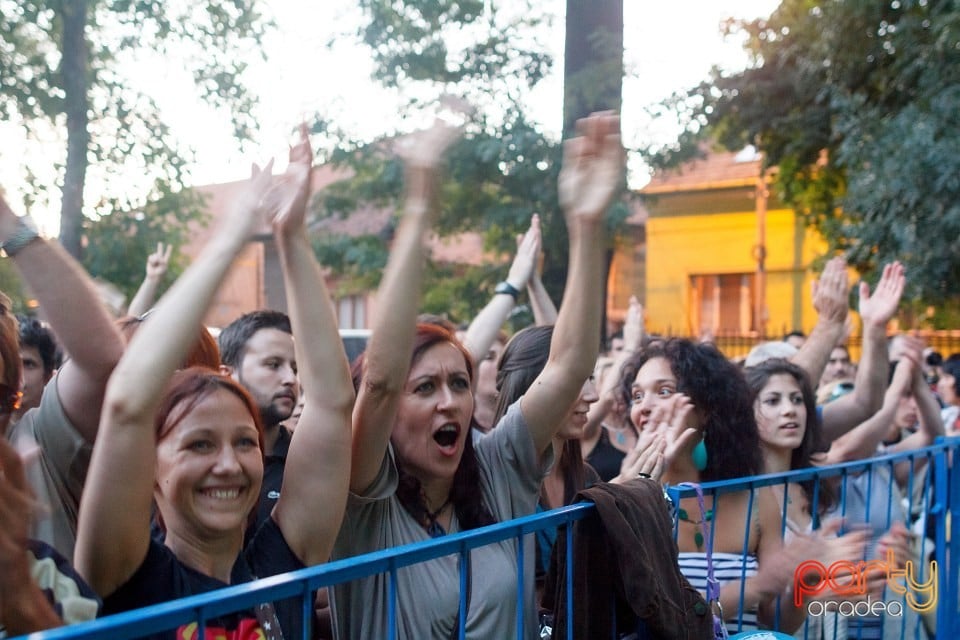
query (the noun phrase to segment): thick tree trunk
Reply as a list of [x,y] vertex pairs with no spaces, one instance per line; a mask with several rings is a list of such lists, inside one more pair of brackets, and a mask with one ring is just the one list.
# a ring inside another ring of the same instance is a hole
[[65,249],[79,261],[81,257],[82,247],[81,243],[83,195],[89,143],[88,120],[88,50],[85,38],[88,4],[87,0],[71,0],[62,4],[62,16],[63,24],[61,48],[62,54],[61,70],[65,99],[65,109],[67,121],[67,156],[62,194],[60,240]]
[[564,136],[568,137],[573,134],[576,120],[594,111],[605,110],[620,111],[622,99],[623,55],[623,0],[567,0],[564,74]]
[[[622,101],[623,55],[623,0],[567,0],[564,75],[564,94],[563,117],[565,138],[574,136],[576,120],[593,112],[605,110],[620,112]],[[602,349],[605,349],[607,334],[607,317],[606,313],[608,286],[604,286],[601,338]],[[607,284],[613,252],[611,248],[607,253],[603,282]]]

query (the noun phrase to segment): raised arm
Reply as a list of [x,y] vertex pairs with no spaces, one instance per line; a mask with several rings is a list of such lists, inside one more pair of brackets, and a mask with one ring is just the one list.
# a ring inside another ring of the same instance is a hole
[[[308,566],[326,562],[341,523],[348,491],[351,438],[351,415],[354,393],[347,360],[338,332],[336,319],[324,280],[308,239],[305,221],[313,157],[305,124],[301,129],[299,143],[291,149],[289,167],[280,181],[290,196],[274,217],[273,226],[284,276],[286,295],[296,348],[299,374],[305,395],[303,409],[288,452],[281,495],[272,513],[291,549]],[[303,508],[310,504],[323,505],[323,508]]]
[[464,343],[476,363],[485,357],[503,324],[509,316],[516,304],[516,297],[530,281],[540,249],[541,238],[539,216],[534,214],[529,228],[518,243],[517,253],[513,260],[505,283],[508,287],[499,286],[500,291],[496,292],[491,300],[477,315],[468,327]]
[[97,593],[107,596],[129,579],[146,555],[150,537],[150,523],[157,457],[154,417],[168,382],[196,338],[197,331],[219,285],[255,227],[270,186],[270,163],[261,173],[257,169],[200,255],[160,301],[129,344],[108,385],[98,441],[95,445],[81,506],[75,559],[77,568]]
[[848,315],[849,305],[848,299],[849,286],[845,259],[836,257],[826,263],[820,278],[813,284],[813,304],[818,314],[817,324],[804,344],[790,360],[806,371],[811,383],[816,387],[822,375],[832,350],[839,342],[844,332],[844,325]]
[[863,349],[856,373],[853,392],[823,406],[823,433],[828,442],[868,419],[879,410],[883,402],[888,379],[888,361],[886,345],[886,326],[897,311],[905,284],[903,267],[898,261],[886,266],[872,296],[868,285],[864,281],[860,285],[860,301],[859,310],[863,325]]
[[404,160],[406,189],[402,217],[376,298],[377,310],[364,358],[364,367],[353,413],[353,438],[350,489],[357,494],[366,490],[376,478],[386,452],[399,400],[409,369],[422,283],[425,239],[436,213],[436,183],[444,151],[460,136],[458,129],[437,122],[432,128],[409,137],[396,149]]
[[[543,259],[542,244],[541,242],[540,251],[535,260],[535,265],[527,284],[527,290],[528,298],[534,318],[534,322],[538,326],[552,325],[556,323],[557,315],[557,309],[542,281],[541,274]],[[539,230],[539,216],[535,216]]]
[[558,182],[561,205],[564,209],[570,241],[570,260],[565,291],[553,335],[547,363],[521,401],[521,409],[538,452],[543,452],[579,395],[582,385],[591,374],[598,352],[601,323],[603,215],[622,183],[624,155],[619,136],[619,120],[614,114],[593,114],[577,123],[581,136],[565,141],[563,166]]
[[[937,400],[923,378],[921,365],[924,344],[919,338],[904,336],[901,363],[909,358],[913,365],[911,369],[910,389],[917,407],[919,429],[896,444],[888,448],[888,453],[896,453],[908,451],[932,445],[937,438],[946,434]],[[914,461],[904,460],[895,465],[894,474],[900,486],[906,486],[911,472],[922,467],[925,462],[925,457]]]
[[172,250],[172,245],[158,242],[156,250],[147,257],[145,277],[129,306],[127,314],[136,317],[141,316],[151,308],[156,300],[160,284],[167,271]]
[[96,435],[106,384],[123,351],[123,340],[110,314],[103,305],[90,279],[79,264],[56,244],[43,239],[32,232],[29,219],[17,217],[0,195],[0,242],[11,257],[27,286],[39,302],[61,345],[69,358],[59,370],[57,387],[60,402],[67,417],[84,438],[92,443]]
[[854,428],[833,441],[823,463],[827,465],[863,459],[876,455],[877,449],[889,431],[902,397],[910,393],[914,368],[917,364],[913,356],[905,356],[897,366],[890,385],[886,390],[880,410]]

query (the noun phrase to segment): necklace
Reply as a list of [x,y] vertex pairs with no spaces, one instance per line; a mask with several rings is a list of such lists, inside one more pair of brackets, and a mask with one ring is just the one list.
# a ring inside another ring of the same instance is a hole
[[431,512],[427,510],[426,516],[428,523],[426,528],[429,535],[434,538],[446,535],[446,530],[437,521],[437,519],[445,508],[450,504],[450,500],[448,499],[436,510]]
[[701,551],[705,540],[702,530],[702,524],[713,521],[714,512],[712,508],[704,511],[702,519],[695,520],[690,518],[688,512],[682,508],[677,509],[677,515],[679,519],[698,526],[698,530],[694,533],[694,542],[698,550]]
[[612,435],[616,443],[621,446],[627,446],[627,439],[626,432],[631,427],[624,427],[619,429],[610,426],[603,422],[601,425],[605,430]]

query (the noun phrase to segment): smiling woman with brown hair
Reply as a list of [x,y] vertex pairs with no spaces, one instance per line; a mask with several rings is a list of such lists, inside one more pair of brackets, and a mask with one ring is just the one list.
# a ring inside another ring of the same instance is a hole
[[[354,395],[332,308],[306,233],[305,212],[312,156],[304,128],[286,173],[273,188],[269,168],[254,174],[201,254],[162,299],[134,336],[110,381],[81,509],[77,548],[77,567],[104,600],[105,613],[119,612],[326,562],[341,521],[349,476],[350,412]],[[264,215],[270,214],[279,252],[294,335],[312,337],[298,343],[300,370],[309,395],[288,455],[282,492],[269,517],[248,541],[243,537],[256,505],[263,477],[263,429],[257,408],[241,385],[210,369],[194,368],[175,373],[196,338],[197,328],[228,268]],[[265,634],[279,626],[286,638],[301,637],[301,604],[296,600],[273,603],[208,621],[210,630]],[[154,502],[166,533],[162,543],[151,538],[151,513]],[[181,637],[183,627],[154,637]],[[304,508],[315,501],[324,504],[322,509]]]

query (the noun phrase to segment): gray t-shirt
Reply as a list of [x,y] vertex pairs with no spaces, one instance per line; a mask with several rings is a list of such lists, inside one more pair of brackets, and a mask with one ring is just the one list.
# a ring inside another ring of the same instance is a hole
[[[518,403],[514,403],[495,429],[475,443],[481,474],[481,491],[486,505],[497,522],[534,514],[541,481],[552,463],[551,452],[539,460]],[[395,495],[399,475],[390,449],[378,476],[363,496],[350,494],[345,518],[332,554],[337,559],[431,539],[425,529],[409,515]],[[397,639],[450,639],[457,622],[459,597],[459,557],[454,555],[397,570]],[[466,637],[480,639],[516,637],[517,548],[514,540],[475,549],[471,554],[472,587],[467,618]],[[336,586],[332,592],[335,631],[340,640],[356,640],[387,637],[388,573]],[[532,534],[524,539],[525,637],[536,638],[538,626],[534,597],[534,542]],[[461,531],[454,515],[449,533]]]
[[34,524],[29,537],[48,543],[72,563],[77,527],[80,498],[89,466],[92,447],[75,428],[64,412],[58,393],[58,376],[55,376],[45,387],[39,407],[29,410],[8,432],[8,440],[21,450],[36,442],[40,449],[39,456],[26,464],[26,477],[37,501],[44,507],[44,511],[34,513]]

